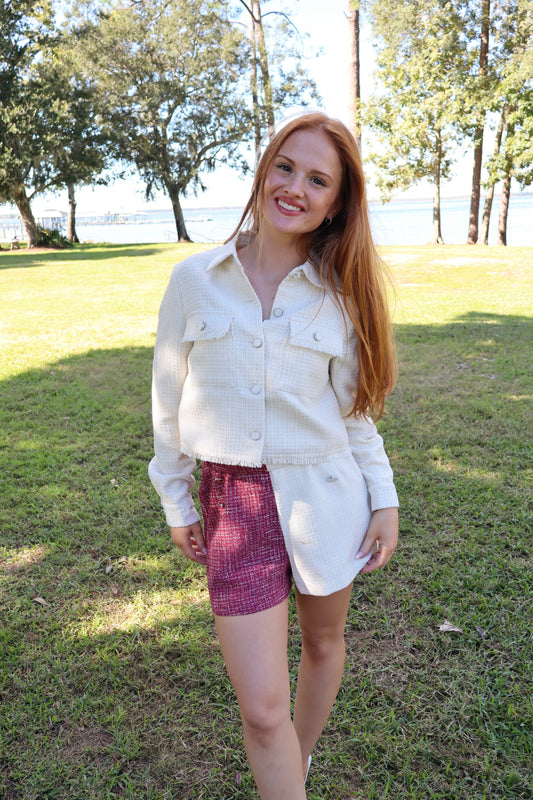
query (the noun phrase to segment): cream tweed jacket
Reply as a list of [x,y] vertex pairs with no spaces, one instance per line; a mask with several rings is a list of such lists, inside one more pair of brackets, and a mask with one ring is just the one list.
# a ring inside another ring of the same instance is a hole
[[270,472],[281,522],[297,588],[306,593],[328,594],[347,585],[366,562],[355,559],[373,510],[398,505],[391,467],[375,425],[367,418],[349,416],[356,378],[356,334],[309,262],[292,270],[278,288],[270,318],[263,321],[261,304],[239,261],[234,242],[191,256],[175,266],[161,305],[154,356],[152,394],[155,455],[149,466],[149,475],[160,497],[169,526],[188,526],[199,519],[190,494],[196,459],[255,467],[265,464]]

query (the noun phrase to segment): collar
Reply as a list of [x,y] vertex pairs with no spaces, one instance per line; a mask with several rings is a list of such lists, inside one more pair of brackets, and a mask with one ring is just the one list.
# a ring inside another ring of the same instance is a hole
[[[237,253],[236,238],[220,246],[214,250],[213,256],[208,265],[205,271],[209,271],[221,265],[230,259],[234,261],[242,269]],[[322,289],[324,288],[322,284],[315,268],[308,260],[305,263],[292,269],[288,275],[301,274],[305,275],[309,282],[318,288]]]

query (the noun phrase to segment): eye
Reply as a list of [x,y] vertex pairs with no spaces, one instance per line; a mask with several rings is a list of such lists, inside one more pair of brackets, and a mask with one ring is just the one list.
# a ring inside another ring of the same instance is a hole
[[313,183],[320,186],[324,186],[326,185],[324,181],[320,178],[315,176],[311,179]]
[[278,169],[279,169],[284,172],[290,172],[291,170],[291,166],[285,163],[281,162],[276,165]]

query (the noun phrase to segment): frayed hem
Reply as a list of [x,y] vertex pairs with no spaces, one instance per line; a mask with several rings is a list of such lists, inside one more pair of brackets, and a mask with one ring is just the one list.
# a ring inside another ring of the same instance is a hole
[[237,458],[233,456],[224,456],[202,453],[198,451],[186,449],[182,449],[183,454],[194,459],[223,465],[256,468],[262,467],[301,466],[314,465],[328,462],[337,458],[347,457],[351,456],[350,450],[331,451],[326,454],[312,457],[300,457],[294,456],[286,457],[268,456],[261,460],[241,458]]

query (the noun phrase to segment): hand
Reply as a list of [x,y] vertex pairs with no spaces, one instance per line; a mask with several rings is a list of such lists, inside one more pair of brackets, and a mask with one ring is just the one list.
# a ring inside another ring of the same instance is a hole
[[373,552],[370,559],[361,571],[363,573],[369,573],[386,565],[390,559],[398,543],[398,509],[393,507],[376,510],[373,514],[365,538],[356,558],[361,558]]
[[201,523],[198,521],[189,526],[181,527],[170,527],[172,540],[188,559],[205,565],[207,552],[203,533]]

